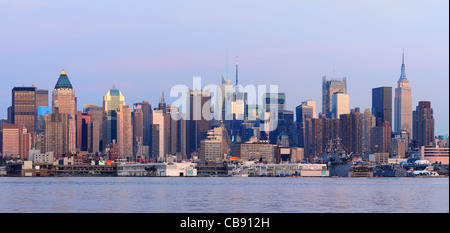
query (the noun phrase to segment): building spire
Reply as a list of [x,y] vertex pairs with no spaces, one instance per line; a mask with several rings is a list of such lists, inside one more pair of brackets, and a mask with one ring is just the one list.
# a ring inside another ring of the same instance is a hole
[[402,56],[402,60],[401,73],[399,81],[400,80],[406,79],[405,65],[404,62],[404,50],[403,48]]
[[236,56],[236,91],[238,91],[238,56]]

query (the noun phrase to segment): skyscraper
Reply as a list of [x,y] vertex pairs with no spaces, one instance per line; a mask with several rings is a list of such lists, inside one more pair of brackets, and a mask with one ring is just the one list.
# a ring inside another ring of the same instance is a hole
[[378,126],[381,122],[388,121],[392,126],[392,87],[379,87],[377,88],[373,88],[372,91],[372,113],[376,118],[376,125]]
[[305,138],[304,140],[305,134],[304,130],[305,126],[305,120],[307,117],[311,118],[315,118],[315,101],[305,101],[300,105],[296,107],[296,112],[297,132],[297,145],[302,148],[304,148],[305,144]]
[[339,116],[343,114],[348,114],[349,112],[349,96],[350,95],[339,92],[335,92],[332,96],[332,118],[335,119],[339,119]]
[[373,134],[373,130],[376,124],[375,116],[370,113],[372,112],[368,109],[365,109],[364,113],[361,116],[361,154],[367,156],[371,151],[372,153],[373,146],[372,148],[373,138],[372,140]]
[[413,140],[416,146],[416,147],[427,146],[434,142],[434,125],[433,110],[431,107],[431,101],[420,101],[416,109],[413,113]]
[[277,107],[278,110],[286,110],[286,98],[285,93],[265,93],[264,96],[264,105],[263,107],[264,111],[270,111],[270,107],[271,108]]
[[186,123],[186,140],[187,138],[186,147],[186,152],[189,157],[193,152],[200,148],[200,141],[207,137],[207,131],[211,128],[211,124],[212,114],[210,110],[211,108],[211,90],[200,90],[196,89],[194,90],[189,90],[188,103],[189,115],[189,119]]
[[59,108],[55,107],[52,114],[45,116],[45,143],[44,148],[45,152],[52,152],[56,155],[70,153],[70,146],[69,148],[70,140],[69,129],[70,119],[69,114],[60,113]]
[[119,110],[117,113],[117,141],[119,148],[119,153],[121,158],[132,158],[133,156],[133,133],[132,135],[133,130],[131,120],[131,108],[127,105],[120,105]]
[[69,151],[72,153],[76,153],[76,123],[75,118],[77,107],[75,92],[68,78],[67,74],[63,69],[52,93],[52,110],[54,113],[57,107],[60,114],[69,114]]
[[323,77],[322,94],[322,113],[325,114],[326,118],[332,118],[332,95],[337,92],[344,93],[342,94],[347,94],[346,76],[341,79],[335,79],[327,80],[325,76]]
[[412,138],[412,101],[411,88],[409,82],[406,78],[404,59],[404,55],[403,53],[402,60],[401,73],[400,78],[397,83],[395,90],[394,111],[394,119],[395,132],[399,133],[403,130],[406,130],[410,138]]
[[18,124],[22,125],[26,128],[29,133],[35,132],[36,124],[36,87],[14,87],[12,90],[12,108],[11,114],[12,119],[11,124]]
[[104,114],[103,119],[103,151],[108,144],[112,143],[113,139],[117,141],[117,113],[120,109],[120,105],[125,105],[125,98],[120,91],[114,85],[106,94],[103,99],[103,110]]

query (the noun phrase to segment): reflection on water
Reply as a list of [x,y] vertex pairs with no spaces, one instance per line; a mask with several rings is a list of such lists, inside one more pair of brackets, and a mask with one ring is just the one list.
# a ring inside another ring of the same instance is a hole
[[99,178],[87,177],[79,177],[47,178],[43,177],[23,178],[1,177],[0,182],[0,212],[80,212],[97,213],[114,212],[151,213],[155,212],[176,213],[206,212],[223,213],[278,213],[291,212],[295,213],[378,212],[398,212],[402,213],[419,212],[449,212],[449,178],[441,178],[298,178],[195,178],[103,177]]

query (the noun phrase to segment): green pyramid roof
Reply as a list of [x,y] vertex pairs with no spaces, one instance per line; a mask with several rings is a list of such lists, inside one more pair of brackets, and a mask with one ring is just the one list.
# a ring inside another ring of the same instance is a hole
[[55,86],[55,89],[67,88],[72,89],[72,86],[67,76],[67,73],[63,70],[61,73],[59,78]]

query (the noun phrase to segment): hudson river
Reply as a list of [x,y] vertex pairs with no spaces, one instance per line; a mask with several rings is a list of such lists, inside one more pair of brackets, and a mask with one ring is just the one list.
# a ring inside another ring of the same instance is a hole
[[166,177],[68,177],[52,178],[40,177],[24,178],[0,177],[0,212],[5,213],[168,213],[359,213],[449,213],[449,178],[283,178],[195,177],[170,178]]

